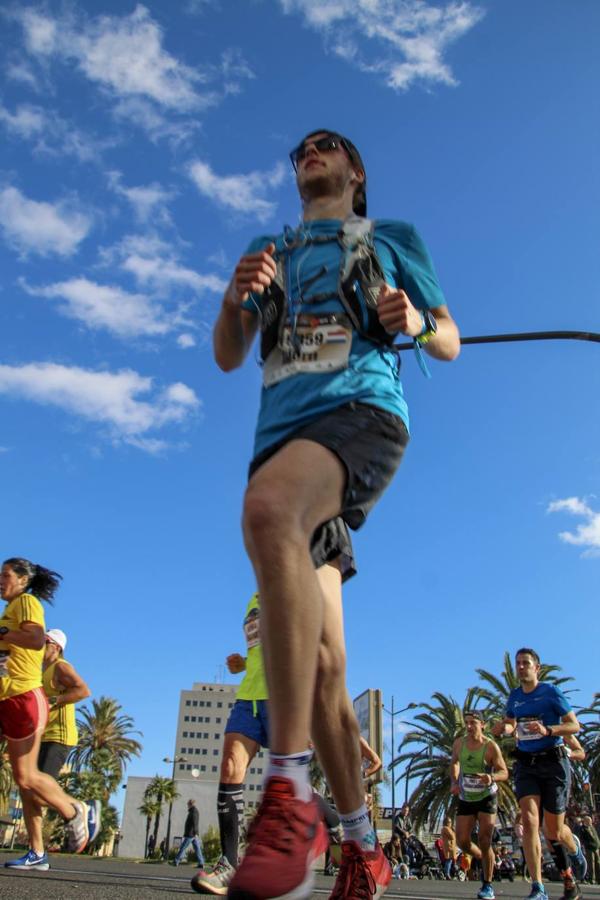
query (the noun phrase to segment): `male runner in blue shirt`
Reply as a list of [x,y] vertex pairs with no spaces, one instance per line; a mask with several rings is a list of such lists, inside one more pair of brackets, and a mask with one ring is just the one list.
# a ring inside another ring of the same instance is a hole
[[540,661],[538,654],[530,648],[522,648],[516,652],[516,672],[521,685],[511,691],[507,703],[505,721],[496,724],[492,730],[496,736],[516,735],[515,791],[522,814],[523,832],[523,850],[532,881],[531,891],[526,900],[548,900],[541,878],[541,847],[539,837],[540,818],[543,813],[543,827],[545,836],[564,884],[563,900],[580,900],[581,895],[572,871],[570,855],[574,866],[579,868],[580,878],[585,876],[585,862],[579,842],[565,822],[571,774],[563,738],[579,732],[580,726],[566,697],[555,685],[539,681]]
[[398,354],[391,348],[395,335],[405,335],[419,343],[416,349],[440,360],[452,360],[459,352],[459,334],[446,305],[425,246],[413,226],[394,220],[378,220],[366,231],[366,170],[355,145],[339,134],[325,129],[310,133],[291,154],[304,216],[300,228],[257,238],[240,259],[225,295],[214,333],[215,359],[225,372],[241,366],[260,327],[263,364],[263,391],[243,518],[244,537],[261,595],[261,628],[270,701],[270,763],[264,796],[243,861],[229,887],[229,896],[241,900],[309,896],[319,810],[308,785],[309,738],[311,734],[344,827],[343,861],[332,897],[379,896],[389,883],[390,871],[370,823],[361,780],[358,725],[345,686],[345,652],[341,590],[343,573],[335,563],[346,527],[358,528],[393,478],[408,440],[408,411],[398,374]]

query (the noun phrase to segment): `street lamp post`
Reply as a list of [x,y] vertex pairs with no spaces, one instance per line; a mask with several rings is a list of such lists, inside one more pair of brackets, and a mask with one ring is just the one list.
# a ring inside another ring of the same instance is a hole
[[[392,694],[391,701],[391,710],[386,709],[385,706],[382,706],[384,712],[391,716],[391,739],[392,749],[391,754],[392,758],[392,762],[387,768],[391,770],[395,755],[395,717],[400,714],[410,709],[416,708],[418,704],[411,702],[404,708],[397,710],[394,709],[394,697]],[[396,808],[395,801],[395,779],[392,771],[392,836],[393,832]]]
[[[165,856],[164,858],[168,860],[170,845],[171,823],[173,799],[171,798],[169,805],[166,839],[165,844]],[[187,758],[177,755],[172,759],[168,757],[163,758],[163,762],[168,763],[172,763],[172,781],[175,785],[175,767],[177,763],[187,762]]]

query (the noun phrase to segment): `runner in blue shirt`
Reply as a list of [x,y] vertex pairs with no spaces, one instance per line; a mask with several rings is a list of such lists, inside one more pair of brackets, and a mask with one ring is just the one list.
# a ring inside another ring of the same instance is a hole
[[515,735],[516,742],[515,789],[522,815],[523,831],[523,851],[532,880],[531,891],[527,900],[548,900],[541,878],[541,848],[539,836],[540,817],[543,813],[543,827],[545,836],[564,884],[563,900],[580,900],[581,895],[573,873],[582,879],[585,875],[585,862],[579,842],[565,822],[571,774],[563,738],[579,732],[580,726],[567,699],[555,685],[539,681],[540,661],[538,654],[530,648],[522,648],[516,652],[516,671],[521,686],[511,691],[507,703],[505,721],[496,724],[492,730],[496,736]]
[[225,295],[214,333],[215,359],[225,372],[241,366],[259,329],[263,374],[261,404],[243,518],[245,540],[261,596],[261,625],[270,703],[270,760],[264,795],[243,862],[228,887],[231,899],[310,896],[318,809],[308,782],[308,742],[311,734],[343,823],[345,841],[335,896],[380,896],[392,875],[369,820],[360,773],[359,729],[345,685],[345,651],[341,594],[342,573],[333,563],[340,555],[336,534],[323,542],[323,530],[359,527],[394,476],[408,440],[408,412],[399,376],[399,358],[392,345],[399,334],[414,340],[419,361],[423,352],[439,360],[454,360],[460,349],[459,333],[446,304],[425,245],[411,224],[394,220],[366,220],[366,169],[355,145],[338,133],[323,128],[306,136],[291,154],[304,214],[299,228],[257,238],[240,259]]

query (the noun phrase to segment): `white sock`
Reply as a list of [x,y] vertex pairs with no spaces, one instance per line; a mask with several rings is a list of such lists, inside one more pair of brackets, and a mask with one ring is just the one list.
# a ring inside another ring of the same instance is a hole
[[309,780],[309,764],[313,756],[312,751],[307,750],[303,753],[285,755],[270,753],[269,764],[266,775],[266,780],[272,777],[283,777],[293,782],[296,797],[305,802],[310,801],[313,792]]
[[376,843],[376,835],[369,817],[369,813],[364,803],[357,811],[339,816],[343,829],[345,840],[352,840],[358,843],[363,850],[370,851],[374,850]]

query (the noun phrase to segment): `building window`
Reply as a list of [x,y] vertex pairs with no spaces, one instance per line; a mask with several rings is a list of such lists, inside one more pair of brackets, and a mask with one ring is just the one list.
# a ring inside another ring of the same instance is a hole
[[218,703],[217,701],[217,706],[218,708],[222,708],[223,704],[220,700]]
[[217,766],[213,765],[212,768],[212,772],[217,772]]
[[185,764],[179,764],[179,770],[185,770]]
[[192,766],[189,763],[186,767],[188,771],[191,771]]
[[213,752],[213,756],[217,756],[219,755],[219,751],[218,749],[214,749]]
[[203,701],[199,701],[198,704],[200,707],[204,707],[205,706],[205,702]]
[[191,721],[195,722],[197,721],[197,717],[196,716],[192,716],[191,719]]
[[228,706],[229,710],[230,709],[233,707],[233,703],[229,703]]
[[186,700],[185,703],[185,705],[189,707],[191,705],[191,701],[190,700]]
[[220,733],[215,733],[214,738],[216,739],[220,739]]
[[209,733],[204,733],[204,739],[208,739],[209,737]]
[[200,767],[201,771],[206,771],[206,767],[205,765],[201,765]]
[[221,722],[221,717],[216,717],[216,720],[215,720],[217,724],[220,724]]
[[207,755],[207,750],[208,749],[204,748],[202,750],[202,755]]
[[187,752],[185,747],[181,747],[180,749],[180,753],[185,754]]
[[252,783],[250,786],[249,784],[249,789],[250,791],[254,791],[255,787]]
[[195,751],[195,755],[200,755],[200,748],[196,748]]
[[184,720],[185,722],[189,722],[190,721],[190,717],[188,716],[184,716]]
[[256,770],[253,766],[251,769],[250,767],[250,774],[255,774]]
[[207,707],[211,707],[212,705],[212,701],[206,701],[206,705]]
[[198,701],[194,700],[192,703],[192,706],[197,707],[198,705]]

